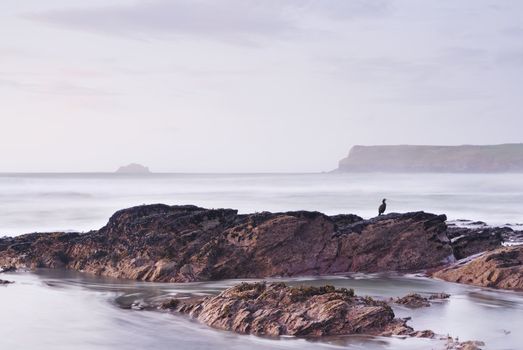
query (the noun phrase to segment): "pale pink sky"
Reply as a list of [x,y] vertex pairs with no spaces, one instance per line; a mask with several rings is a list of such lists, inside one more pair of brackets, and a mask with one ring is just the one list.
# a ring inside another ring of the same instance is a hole
[[154,171],[209,172],[331,171],[354,144],[471,144],[521,142],[523,126],[521,88],[523,80],[523,2],[491,0],[409,0],[100,0],[80,1],[60,0],[1,0],[0,11],[0,172],[49,171],[112,171],[120,165],[132,162],[144,163]]

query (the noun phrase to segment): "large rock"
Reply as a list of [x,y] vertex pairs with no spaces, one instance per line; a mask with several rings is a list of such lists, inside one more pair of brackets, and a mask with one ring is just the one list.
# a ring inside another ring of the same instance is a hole
[[233,278],[258,278],[270,276],[292,276],[342,273],[346,272],[411,271],[436,267],[453,260],[452,248],[446,234],[445,217],[421,212],[402,214],[391,214],[368,220],[352,215],[327,216],[318,212],[256,213],[242,216],[232,209],[205,209],[193,206],[169,206],[160,204],[125,209],[114,214],[103,229],[83,234],[71,233],[30,234],[13,238],[0,239],[0,265],[35,268],[40,267],[73,269],[107,276],[152,281],[165,281],[176,282]]
[[393,311],[386,303],[355,296],[353,290],[337,289],[331,286],[319,287],[289,287],[282,283],[267,284],[263,283],[243,283],[226,290],[216,296],[190,302],[173,301],[164,305],[190,315],[203,323],[215,328],[246,334],[270,336],[290,335],[297,336],[315,336],[361,334],[382,334],[389,335],[396,334],[409,335],[415,332],[406,325],[404,320],[395,319]]
[[444,263],[454,260],[452,249],[446,233],[445,215],[437,215],[420,212],[403,214],[390,214],[363,221],[357,222],[341,229],[334,235],[338,237],[337,246],[338,252],[334,261],[327,272],[358,271],[370,272],[387,271],[408,271],[419,270],[439,266]]
[[523,246],[512,246],[499,248],[493,251],[483,254],[478,257],[463,261],[444,269],[434,273],[433,276],[447,281],[487,287],[516,290],[520,291],[523,290]]

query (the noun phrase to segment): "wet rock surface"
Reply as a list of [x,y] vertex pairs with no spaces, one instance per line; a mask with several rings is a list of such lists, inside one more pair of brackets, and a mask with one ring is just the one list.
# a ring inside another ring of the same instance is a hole
[[456,223],[449,223],[448,225],[447,234],[451,242],[455,258],[459,260],[478,253],[495,249],[501,247],[504,241],[509,240],[511,236],[515,233],[513,229],[508,227],[491,227],[482,222],[474,222],[462,221],[460,225]]
[[349,272],[409,271],[438,267],[453,260],[453,251],[447,235],[446,216],[420,212],[385,215],[366,221],[355,215],[338,215],[330,217],[321,213],[304,211],[277,213],[266,212],[242,215],[231,209],[206,209],[193,206],[170,206],[158,204],[124,209],[114,214],[102,229],[85,233],[39,233],[0,239],[0,265],[34,268],[40,267],[73,269],[106,276],[151,281],[180,282],[234,278],[259,278],[271,276],[291,276],[329,274]]
[[421,296],[421,295],[416,293],[412,293],[403,297],[395,299],[394,303],[407,306],[408,307],[412,308],[429,307],[430,305],[429,299]]
[[475,285],[479,286],[523,291],[523,246],[512,246],[499,248],[493,251],[485,253],[472,259],[459,262],[442,270],[435,272],[433,276],[447,281]]
[[431,293],[428,299],[433,301],[436,300],[444,300],[450,298],[451,295],[446,293],[441,292],[439,293]]
[[284,335],[305,336],[345,335],[354,334],[424,336],[430,338],[434,334],[430,331],[416,332],[407,325],[405,320],[396,319],[392,310],[385,302],[355,296],[353,290],[343,289],[336,289],[332,286],[316,287],[290,287],[282,283],[242,283],[215,296],[196,301],[172,300],[162,304],[165,308],[188,314],[203,323],[215,328],[246,334],[269,336],[279,336]]
[[518,245],[523,244],[523,224],[507,224],[504,226],[510,229],[505,235],[504,239],[504,243],[508,245]]
[[17,269],[13,266],[0,266],[0,273],[11,272],[17,271],[15,270]]
[[455,340],[451,338],[449,338],[446,345],[445,350],[481,350],[485,345],[485,343],[481,341],[468,341],[460,342],[459,340]]
[[392,299],[391,300],[393,303],[406,306],[407,307],[412,308],[431,307],[431,301],[447,299],[451,296],[445,293],[436,293],[430,294],[427,298],[417,293],[412,293],[403,297]]

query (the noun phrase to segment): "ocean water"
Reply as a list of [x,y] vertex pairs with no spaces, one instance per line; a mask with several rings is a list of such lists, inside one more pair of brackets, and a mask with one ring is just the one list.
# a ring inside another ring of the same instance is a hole
[[[148,203],[193,204],[210,208],[226,207],[238,209],[242,213],[259,211],[316,210],[329,214],[353,213],[366,217],[374,216],[383,197],[388,198],[388,211],[401,212],[422,210],[447,215],[451,220],[462,219],[481,220],[493,225],[523,224],[523,180],[520,174],[477,175],[453,174],[164,174],[140,175],[90,174],[0,174],[0,236],[35,232],[71,230],[84,231],[100,228],[117,209]],[[12,285],[0,286],[0,349],[21,350],[83,349],[87,350],[182,349],[228,350],[243,349],[346,349],[394,350],[445,349],[445,340],[384,338],[380,337],[332,337],[315,340],[290,338],[272,339],[241,335],[211,329],[184,316],[151,311],[138,311],[130,307],[169,296],[214,294],[241,281],[236,280],[185,284],[150,283],[99,278],[72,271],[39,270],[34,272],[3,273],[0,278],[15,281]],[[485,349],[518,350],[523,342],[523,293],[491,290],[433,280],[418,276],[348,274],[340,276],[287,279],[290,284],[308,285],[333,284],[339,287],[354,288],[357,293],[383,299],[415,292],[446,292],[452,295],[451,299],[417,311],[394,306],[397,317],[413,317],[409,324],[416,329],[431,329],[442,336],[449,335],[465,340],[481,340],[487,342]]]
[[212,295],[241,281],[237,280],[180,284],[139,282],[98,278],[71,271],[38,270],[34,273],[19,272],[0,275],[16,283],[0,287],[0,348],[12,350],[125,350],[148,349],[212,350],[275,349],[304,350],[322,349],[377,350],[445,350],[445,341],[439,339],[450,335],[461,340],[482,340],[487,344],[484,349],[501,350],[520,350],[523,343],[523,293],[504,292],[448,283],[416,276],[403,276],[380,274],[365,275],[361,274],[315,278],[277,279],[293,285],[319,285],[330,284],[340,287],[354,288],[356,293],[383,299],[402,296],[411,292],[425,293],[444,292],[451,294],[450,300],[434,303],[431,307],[413,310],[402,306],[393,306],[396,317],[413,317],[409,324],[417,330],[430,329],[440,335],[434,339],[410,339],[358,336],[346,336],[309,339],[287,337],[275,339],[243,335],[212,329],[183,315],[151,311],[134,310],[131,306],[145,303],[171,296]]
[[84,231],[101,228],[116,210],[136,205],[156,203],[177,204],[193,204],[209,208],[225,207],[238,209],[242,213],[261,211],[315,210],[328,214],[353,213],[365,217],[375,216],[382,198],[388,198],[388,212],[424,211],[447,215],[451,220],[458,219],[481,220],[493,225],[523,224],[523,174],[162,174],[140,175],[105,174],[0,174],[0,236],[36,232],[73,230]]

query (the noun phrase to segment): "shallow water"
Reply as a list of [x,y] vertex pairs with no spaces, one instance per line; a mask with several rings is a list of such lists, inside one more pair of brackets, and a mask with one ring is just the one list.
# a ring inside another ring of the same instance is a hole
[[[334,337],[317,340],[286,338],[277,340],[236,334],[212,329],[196,322],[185,316],[153,311],[136,311],[129,306],[164,298],[169,295],[203,295],[214,294],[241,281],[233,280],[214,282],[179,284],[149,283],[96,278],[81,273],[49,270],[41,270],[36,273],[10,273],[1,275],[2,279],[15,280],[15,284],[0,288],[0,349],[178,349],[334,349],[442,349],[444,342],[439,340],[386,338],[380,337]],[[449,300],[436,303],[430,307],[414,310],[403,307],[394,307],[397,317],[413,316],[410,325],[417,329],[431,329],[442,335],[459,336],[460,340],[484,340],[487,344],[486,349],[520,349],[523,342],[523,293],[497,291],[455,284],[414,276],[352,274],[335,277],[284,279],[295,285],[315,285],[332,284],[338,287],[354,288],[357,294],[383,298],[402,296],[410,292],[446,292],[452,295]]]
[[[451,220],[462,219],[481,220],[493,225],[523,223],[523,181],[520,174],[470,175],[444,174],[178,174],[128,175],[103,174],[0,174],[0,236],[34,232],[71,230],[84,231],[101,227],[115,211],[129,206],[162,202],[168,204],[193,204],[210,208],[225,207],[236,208],[242,213],[259,211],[316,210],[329,214],[353,213],[366,217],[376,216],[376,209],[383,197],[388,198],[388,210],[399,212],[422,210],[437,213],[446,213]],[[360,337],[338,337],[313,340],[286,338],[278,340],[233,334],[208,328],[185,317],[158,312],[133,310],[133,306],[170,295],[200,295],[213,294],[240,281],[180,284],[158,284],[95,278],[72,272],[43,270],[36,273],[1,274],[0,278],[17,281],[14,285],[0,286],[0,349],[213,349],[378,349],[442,349],[442,342],[433,340]],[[418,311],[395,306],[397,317],[413,316],[410,324],[417,329],[431,329],[443,335],[459,336],[460,340],[475,339],[486,341],[488,349],[521,349],[523,342],[523,294],[490,290],[447,283],[414,276],[368,275],[351,275],[344,277],[291,279],[290,283],[311,285],[329,283],[341,287],[354,288],[358,294],[384,298],[404,295],[410,292],[446,292],[453,295],[449,300]]]
[[382,198],[388,198],[388,211],[402,212],[422,210],[430,212],[447,214],[450,219],[482,220],[494,225],[523,223],[523,174],[161,174],[139,175],[99,174],[0,174],[0,236],[33,232],[73,230],[84,231],[101,228],[116,210],[145,203],[192,204],[212,208],[224,207],[237,209],[242,213],[261,211],[316,210],[329,214],[352,213],[367,217],[375,216]]

